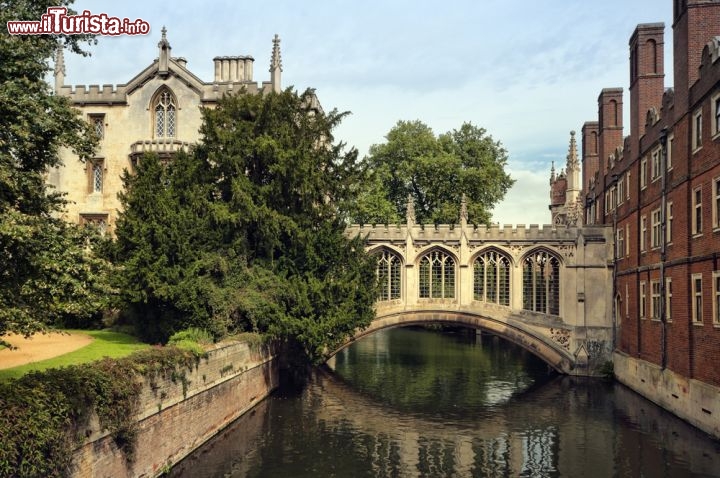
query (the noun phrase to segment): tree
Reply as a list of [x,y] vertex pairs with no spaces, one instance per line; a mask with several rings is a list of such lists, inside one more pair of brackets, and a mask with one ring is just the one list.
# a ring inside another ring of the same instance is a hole
[[44,183],[47,170],[60,164],[58,152],[61,147],[71,148],[82,158],[88,157],[95,147],[96,139],[90,128],[64,98],[53,95],[44,78],[50,69],[48,61],[60,46],[82,55],[81,43],[92,40],[90,36],[9,35],[6,28],[8,20],[38,20],[49,6],[67,6],[69,2],[28,1],[3,2],[0,11],[0,57],[4,63],[0,71],[0,333],[13,332],[29,335],[69,315],[89,316],[101,307],[108,291],[104,281],[108,264],[95,256],[89,246],[96,240],[97,235],[66,224],[56,217],[64,205],[61,195],[48,189]]
[[489,223],[493,206],[499,202],[514,182],[504,170],[507,162],[507,153],[500,143],[493,140],[484,129],[465,122],[459,129],[436,137],[432,130],[420,121],[399,121],[388,134],[386,143],[373,145],[370,149],[370,155],[363,160],[366,178],[357,194],[359,200],[349,208],[351,220],[362,223],[390,223],[404,217],[409,195],[415,204],[416,219],[417,223],[454,223],[458,221],[462,196],[466,197],[469,220],[475,224]]
[[117,223],[117,256],[122,265],[122,296],[143,329],[163,341],[173,332],[190,325],[208,328],[217,336],[236,331],[255,331],[299,345],[310,359],[319,359],[323,350],[333,346],[372,319],[375,294],[374,265],[359,239],[348,240],[344,235],[344,224],[337,205],[348,200],[347,184],[356,178],[355,151],[345,152],[343,144],[333,144],[332,132],[344,115],[335,111],[326,114],[313,106],[315,97],[310,90],[300,95],[290,90],[277,94],[240,94],[226,97],[213,109],[205,110],[201,134],[203,138],[190,154],[181,154],[164,166],[156,157],[144,157],[134,175],[125,175],[126,192],[121,196],[124,210]]

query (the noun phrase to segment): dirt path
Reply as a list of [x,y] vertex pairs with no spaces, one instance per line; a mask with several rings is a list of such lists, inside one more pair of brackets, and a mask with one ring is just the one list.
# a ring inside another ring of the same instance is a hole
[[5,369],[43,360],[64,354],[76,350],[85,346],[92,342],[92,337],[82,334],[51,333],[47,334],[37,334],[27,339],[20,335],[10,334],[3,336],[3,340],[18,348],[14,350],[6,349],[0,350],[0,369]]

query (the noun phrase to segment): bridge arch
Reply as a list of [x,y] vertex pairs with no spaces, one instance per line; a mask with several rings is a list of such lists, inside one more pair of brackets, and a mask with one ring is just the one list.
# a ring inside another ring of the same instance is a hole
[[416,325],[437,324],[464,326],[489,332],[514,343],[538,357],[558,372],[566,374],[571,373],[575,365],[575,357],[567,351],[557,346],[550,340],[525,327],[512,325],[507,322],[472,312],[468,312],[433,310],[425,311],[406,311],[393,313],[376,318],[367,328],[357,331],[355,335],[340,347],[326,355],[328,359],[347,347],[355,341],[384,329]]

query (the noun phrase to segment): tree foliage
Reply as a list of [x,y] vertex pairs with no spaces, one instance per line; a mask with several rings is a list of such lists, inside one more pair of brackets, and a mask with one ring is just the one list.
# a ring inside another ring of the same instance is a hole
[[205,110],[200,143],[188,154],[180,154],[166,164],[151,155],[142,159],[134,175],[125,175],[125,192],[121,196],[124,209],[117,226],[117,258],[123,265],[120,288],[124,300],[145,335],[155,340],[166,340],[171,333],[192,326],[206,328],[217,336],[232,332],[253,331],[298,342],[311,358],[318,358],[321,352],[371,320],[374,300],[374,267],[360,241],[344,238],[344,225],[336,205],[348,200],[348,183],[356,181],[355,151],[345,152],[343,144],[333,144],[332,132],[344,115],[335,111],[327,114],[311,106],[315,98],[310,90],[301,95],[289,90],[279,94],[240,94],[224,98],[214,109]]
[[395,223],[405,216],[408,197],[413,198],[417,223],[457,223],[459,216],[462,197],[466,197],[469,220],[475,224],[489,223],[492,209],[503,197],[514,182],[504,170],[507,163],[507,153],[500,143],[495,141],[485,130],[465,122],[460,128],[436,137],[432,130],[421,121],[399,121],[388,134],[385,143],[373,145],[363,163],[367,178],[357,190],[358,200],[349,207],[351,220],[361,223]]
[[95,239],[93,233],[66,224],[57,218],[64,204],[60,194],[46,188],[45,175],[49,169],[60,164],[58,152],[63,147],[72,149],[82,158],[88,158],[97,142],[90,128],[64,98],[53,95],[44,79],[50,68],[49,61],[59,46],[82,54],[81,44],[93,38],[84,35],[64,36],[39,35],[13,36],[8,34],[6,25],[8,20],[38,20],[49,6],[68,6],[68,1],[28,1],[0,2],[0,56],[2,63],[0,70],[0,335],[9,331],[27,335],[43,329],[46,324],[55,322],[68,315],[83,317],[98,311],[108,293],[104,281],[109,264],[94,256],[89,246]]

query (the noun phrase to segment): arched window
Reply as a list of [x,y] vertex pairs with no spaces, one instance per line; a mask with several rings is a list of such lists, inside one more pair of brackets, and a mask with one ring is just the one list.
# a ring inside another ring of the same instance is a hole
[[379,285],[378,301],[382,301],[400,299],[401,289],[401,278],[400,274],[401,268],[401,261],[399,256],[387,250],[383,250],[377,257],[378,258],[376,270],[376,274]]
[[487,251],[478,256],[474,263],[474,300],[489,302],[510,306],[510,260],[504,255],[496,251]]
[[174,96],[169,89],[163,87],[155,96],[153,101],[154,123],[154,137],[159,138],[171,138],[175,137],[176,131],[176,105]]
[[438,249],[427,254],[421,258],[419,266],[419,298],[455,298],[455,262],[451,256]]
[[548,314],[559,315],[559,279],[560,263],[557,257],[545,251],[537,251],[527,256],[523,261],[523,309]]

